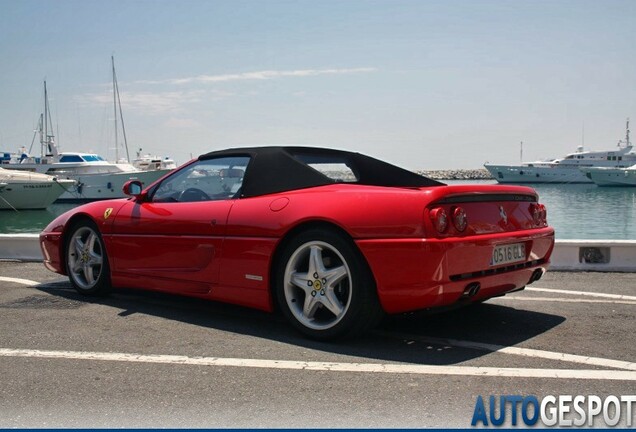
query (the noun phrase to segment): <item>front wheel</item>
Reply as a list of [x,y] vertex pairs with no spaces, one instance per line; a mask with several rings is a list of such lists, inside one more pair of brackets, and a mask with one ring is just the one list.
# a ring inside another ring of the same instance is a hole
[[66,245],[66,260],[67,272],[71,283],[78,292],[88,295],[95,295],[104,294],[110,290],[110,273],[108,260],[102,237],[96,225],[89,221],[84,221],[72,226]]
[[293,239],[284,249],[275,280],[278,303],[286,318],[304,334],[313,338],[323,340],[354,336],[376,324],[383,314],[377,296],[374,280],[363,258],[351,241],[334,232],[321,229],[315,229],[303,233]]

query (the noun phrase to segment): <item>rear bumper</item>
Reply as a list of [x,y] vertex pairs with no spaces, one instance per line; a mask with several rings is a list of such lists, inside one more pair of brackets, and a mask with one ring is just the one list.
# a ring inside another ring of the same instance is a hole
[[[462,295],[468,284],[479,282],[480,290],[469,301],[477,301],[515,291],[528,284],[536,270],[547,270],[554,245],[554,230],[548,227],[529,231],[459,238],[437,239],[385,239],[361,240],[355,241],[368,262],[376,281],[380,302],[387,313],[398,313],[434,307],[448,306],[467,299]],[[525,243],[526,262],[497,266],[490,265],[493,248],[499,244]]]

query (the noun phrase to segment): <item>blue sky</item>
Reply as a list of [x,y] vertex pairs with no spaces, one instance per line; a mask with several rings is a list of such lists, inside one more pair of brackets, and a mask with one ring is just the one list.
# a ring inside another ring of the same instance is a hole
[[520,142],[524,142],[524,160],[561,156],[582,143],[589,149],[611,149],[624,136],[625,119],[631,116],[636,124],[636,0],[520,1],[388,1],[236,1],[0,0],[0,150],[14,151],[23,145],[29,147],[43,102],[42,81],[46,78],[58,144],[66,151],[95,151],[114,159],[114,138],[110,56],[114,54],[130,150],[171,156],[180,163],[207,151],[235,146],[289,144],[335,147],[363,152],[412,169],[477,168],[485,162],[518,163]]

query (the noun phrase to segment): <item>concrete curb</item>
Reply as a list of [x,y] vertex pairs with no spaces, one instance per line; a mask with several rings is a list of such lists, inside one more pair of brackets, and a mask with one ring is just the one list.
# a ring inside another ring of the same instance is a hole
[[24,261],[43,261],[43,256],[39,244],[39,234],[0,234],[0,259]]
[[572,271],[595,271],[618,272],[636,272],[636,241],[630,240],[557,240],[552,256],[551,270]]
[[[557,240],[553,254],[550,270],[555,271],[589,271],[612,272],[636,272],[636,241],[628,240]],[[39,244],[39,234],[0,234],[0,259],[24,261],[43,261],[42,254]]]

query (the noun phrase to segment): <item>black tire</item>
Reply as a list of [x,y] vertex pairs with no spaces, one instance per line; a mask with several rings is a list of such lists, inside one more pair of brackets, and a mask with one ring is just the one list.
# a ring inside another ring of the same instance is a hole
[[109,292],[111,288],[109,263],[102,236],[94,222],[85,220],[73,225],[69,231],[64,250],[67,274],[72,285],[79,293],[86,295],[103,295]]
[[377,295],[376,286],[368,266],[360,252],[351,240],[331,230],[321,229],[312,229],[301,233],[284,246],[274,275],[275,293],[279,307],[290,323],[304,334],[316,340],[328,340],[352,337],[369,329],[378,323],[383,314]]

